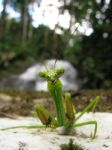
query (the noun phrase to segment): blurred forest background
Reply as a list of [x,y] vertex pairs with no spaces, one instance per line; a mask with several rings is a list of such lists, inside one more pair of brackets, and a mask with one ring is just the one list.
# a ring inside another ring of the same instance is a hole
[[[33,20],[29,7],[35,3],[37,4],[38,8],[41,7],[42,0],[2,0],[1,4],[2,8],[0,14],[0,77],[7,76],[11,74],[19,72],[21,68],[22,69],[30,64],[47,59],[56,58],[70,61],[78,70],[80,79],[87,79],[84,83],[84,88],[112,88],[112,0],[58,0],[62,3],[58,8],[60,16],[66,12],[70,14],[70,21],[68,29],[63,27],[57,22],[53,30],[48,25],[40,24],[37,28],[32,24]],[[82,34],[78,29],[82,24],[82,27],[85,21],[92,30],[91,34],[87,35],[86,30]],[[14,18],[9,16],[9,8],[13,9],[20,14],[18,18]],[[47,19],[52,19],[51,17]]]

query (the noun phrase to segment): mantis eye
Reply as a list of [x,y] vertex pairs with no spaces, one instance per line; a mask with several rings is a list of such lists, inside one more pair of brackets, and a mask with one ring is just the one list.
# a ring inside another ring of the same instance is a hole
[[40,72],[39,71],[38,76],[42,78],[46,78],[46,74],[44,72]]
[[62,68],[58,68],[60,69],[56,69],[57,76],[58,74],[59,76],[63,74],[64,73],[64,69]]
[[55,127],[56,121],[55,120],[50,113],[43,105],[40,104],[35,106],[35,110],[36,112],[38,117],[43,124],[47,126],[54,125]]

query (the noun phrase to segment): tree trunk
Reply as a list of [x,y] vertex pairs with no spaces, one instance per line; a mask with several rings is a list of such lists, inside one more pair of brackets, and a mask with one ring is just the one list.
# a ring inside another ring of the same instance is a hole
[[3,10],[1,14],[0,27],[0,40],[2,44],[2,46],[5,40],[6,28],[6,10],[7,0],[4,0],[3,3]]
[[25,44],[27,39],[27,35],[28,21],[28,0],[25,0],[24,3],[21,13],[21,17],[22,29],[22,44]]
[[33,35],[33,30],[32,23],[32,19],[30,15],[28,15],[28,40],[31,40]]

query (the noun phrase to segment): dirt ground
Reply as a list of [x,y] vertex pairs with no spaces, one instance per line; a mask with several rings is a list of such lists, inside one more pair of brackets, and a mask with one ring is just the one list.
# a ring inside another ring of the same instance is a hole
[[[55,110],[51,96],[46,92],[39,92],[23,91],[19,91],[8,89],[0,89],[0,117],[6,117],[13,118],[17,116],[31,116],[34,109],[35,104],[43,104],[50,112],[55,113],[54,110]],[[96,108],[96,112],[112,112],[112,90],[104,90],[100,89],[102,90],[90,90],[72,91],[71,94],[72,96],[72,100],[77,110],[77,111],[81,111],[95,96],[99,95],[101,98],[101,100]]]

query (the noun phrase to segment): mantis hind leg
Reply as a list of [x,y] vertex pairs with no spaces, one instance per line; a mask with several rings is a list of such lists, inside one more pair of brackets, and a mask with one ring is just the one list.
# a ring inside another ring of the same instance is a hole
[[100,97],[98,96],[96,97],[95,97],[89,105],[85,107],[85,108],[75,119],[75,121],[79,120],[80,117],[84,115],[84,113],[85,113],[91,109],[92,109],[92,113],[94,111],[100,99]]
[[100,96],[97,96],[97,98],[96,96],[94,100],[93,98],[93,104],[90,109],[92,109],[92,112],[94,112],[97,105],[100,100]]
[[95,125],[94,132],[92,136],[93,140],[96,136],[97,128],[97,122],[95,121],[87,121],[89,122],[84,122],[72,125],[74,126],[72,127],[78,127],[88,125]]

